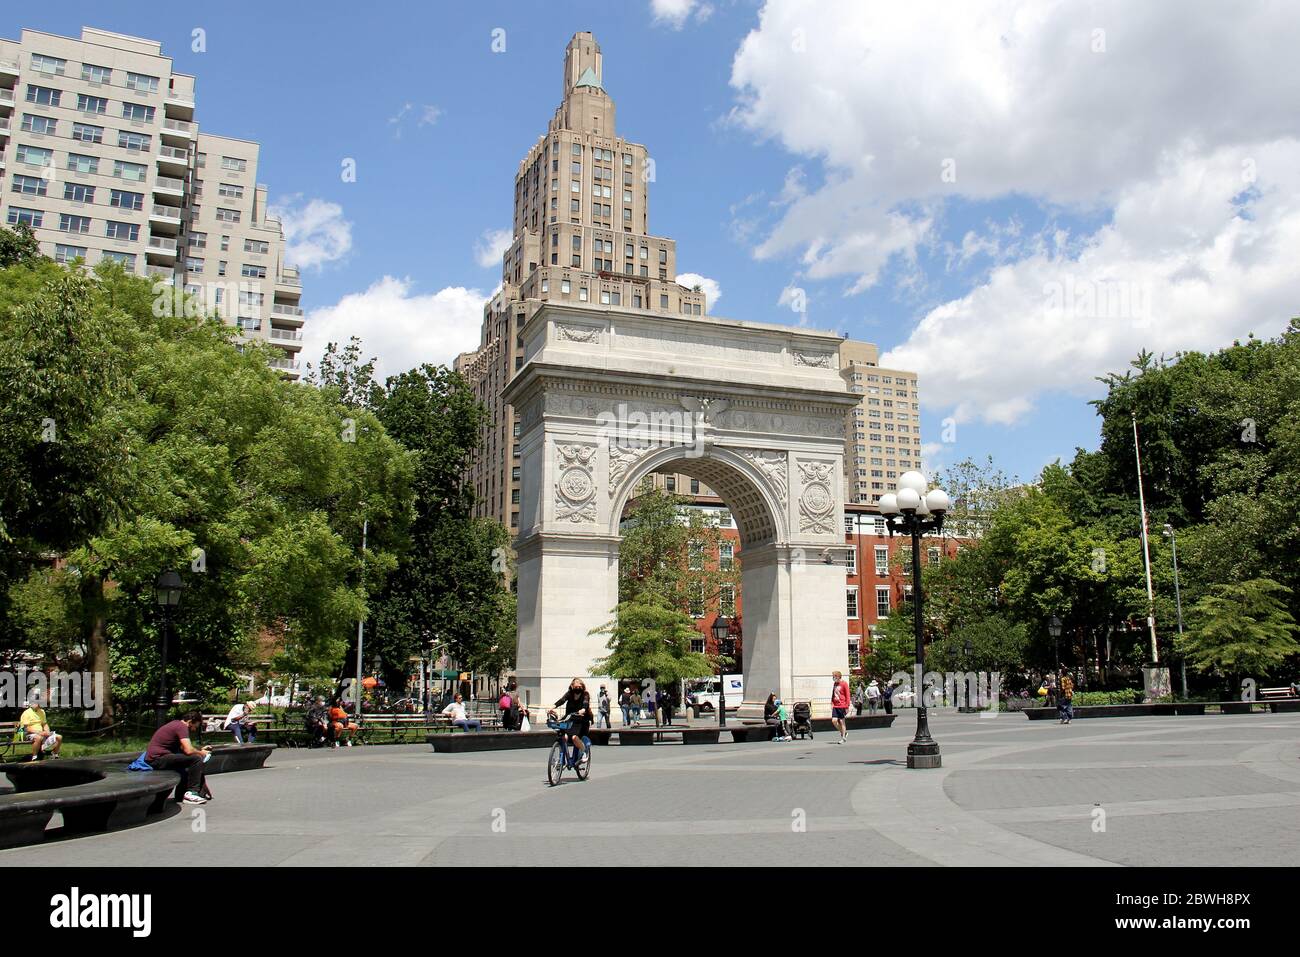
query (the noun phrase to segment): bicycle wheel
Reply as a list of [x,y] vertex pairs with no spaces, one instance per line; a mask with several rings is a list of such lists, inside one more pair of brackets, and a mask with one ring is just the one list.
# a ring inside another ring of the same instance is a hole
[[592,750],[593,750],[589,743],[584,748],[581,758],[576,768],[576,775],[580,781],[584,781],[588,779],[590,768],[590,761]]
[[562,741],[557,740],[553,745],[548,758],[547,772],[549,785],[554,786],[560,782],[566,762],[565,747]]

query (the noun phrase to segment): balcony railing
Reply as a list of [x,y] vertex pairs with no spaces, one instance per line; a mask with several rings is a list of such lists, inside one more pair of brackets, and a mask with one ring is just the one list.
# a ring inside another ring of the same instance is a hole
[[277,277],[277,283],[279,284],[298,287],[302,285],[300,279],[296,272],[290,274],[287,268]]
[[184,181],[177,178],[158,176],[155,182],[155,190],[163,189],[184,192]]
[[0,59],[0,70],[4,70],[8,72],[17,73],[19,68],[17,61],[5,59]]
[[271,313],[276,314],[301,318],[304,314],[303,309],[299,307],[280,304],[273,304]]
[[189,150],[163,145],[159,147],[159,158],[175,159],[187,164],[189,157]]
[[150,237],[148,244],[148,248],[152,251],[160,251],[175,254],[177,250],[177,244],[176,240],[165,237],[156,237]]
[[146,265],[146,275],[153,278],[160,279],[170,282],[174,282],[174,271],[170,268],[153,265]]
[[296,370],[300,367],[298,361],[289,359],[269,359],[268,364],[273,368],[289,370]]
[[193,123],[186,121],[168,118],[163,121],[163,128],[166,130],[183,133],[191,136],[196,132],[196,127]]
[[302,331],[284,330],[272,328],[269,335],[272,339],[291,342],[300,342],[302,339]]
[[8,89],[0,89],[0,104],[7,104],[12,105],[15,101],[13,91]]
[[152,217],[174,220],[179,222],[181,218],[181,208],[177,207],[156,204],[152,206],[151,213]]
[[0,119],[0,133],[4,134],[8,134],[11,129],[10,121],[6,118],[4,119]]

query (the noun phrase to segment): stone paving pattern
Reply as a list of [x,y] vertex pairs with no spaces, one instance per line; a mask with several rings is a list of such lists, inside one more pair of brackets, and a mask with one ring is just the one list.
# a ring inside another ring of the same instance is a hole
[[[149,865],[309,866],[494,864],[549,865],[573,860],[577,844],[584,864],[874,865],[1293,865],[1300,852],[1300,714],[1096,719],[1065,726],[1008,715],[987,717],[933,714],[931,727],[944,752],[943,769],[909,772],[903,764],[915,714],[904,709],[892,730],[854,732],[844,747],[827,733],[810,742],[597,748],[591,780],[547,787],[543,750],[436,756],[427,745],[275,752],[264,770],[214,777],[215,798],[197,821],[189,808],[136,829],[0,851],[0,866]],[[1093,830],[1096,806],[1106,813],[1105,832]]]

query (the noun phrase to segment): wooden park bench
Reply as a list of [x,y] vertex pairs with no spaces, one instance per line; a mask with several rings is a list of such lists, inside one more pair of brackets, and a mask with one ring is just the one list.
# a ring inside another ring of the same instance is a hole
[[716,726],[695,727],[694,726],[666,726],[639,728],[601,729],[601,733],[605,733],[609,736],[617,735],[620,746],[629,745],[649,745],[663,741],[666,736],[679,738],[683,744],[718,744],[720,739],[720,729]]

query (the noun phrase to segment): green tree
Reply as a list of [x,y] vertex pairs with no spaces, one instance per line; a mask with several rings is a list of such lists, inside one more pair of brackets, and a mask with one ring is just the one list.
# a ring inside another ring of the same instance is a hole
[[725,538],[717,522],[700,510],[686,507],[690,499],[653,487],[648,477],[625,511],[619,557],[619,594],[621,602],[633,601],[645,590],[653,591],[670,601],[674,607],[689,615],[693,606],[706,608],[717,602],[725,585],[737,590],[739,583],[739,563],[743,555],[728,568],[715,559]]
[[42,259],[38,242],[32,229],[26,223],[18,222],[12,229],[4,226],[0,226],[0,269],[16,265],[30,265]]
[[1263,578],[1216,586],[1191,608],[1191,628],[1177,644],[1190,664],[1199,671],[1225,677],[1254,677],[1258,679],[1274,673],[1288,658],[1300,653],[1300,645],[1295,636],[1299,628],[1281,598],[1288,590],[1272,579]]
[[642,588],[635,597],[618,605],[614,619],[590,633],[609,635],[607,648],[611,654],[593,663],[591,675],[607,675],[619,678],[652,678],[658,687],[671,687],[684,680],[706,677],[715,673],[718,663],[717,658],[691,651],[691,642],[700,636],[691,619],[677,607],[674,599],[651,586]]

